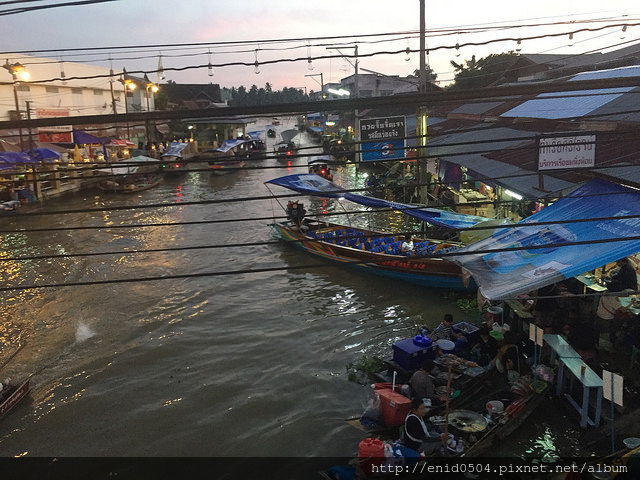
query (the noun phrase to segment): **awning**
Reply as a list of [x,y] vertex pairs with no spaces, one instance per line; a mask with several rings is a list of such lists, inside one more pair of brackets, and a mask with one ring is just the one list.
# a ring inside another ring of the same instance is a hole
[[342,198],[362,205],[380,208],[391,208],[423,221],[446,228],[466,228],[488,220],[488,218],[462,214],[431,208],[423,208],[412,205],[389,201],[377,198],[354,194],[346,191],[341,187],[316,174],[295,174],[277,178],[264,183],[279,185],[301,193],[317,196],[333,198]]
[[247,142],[247,140],[241,139],[235,139],[231,140],[225,140],[222,145],[218,148],[217,147],[216,151],[225,153],[234,148],[238,146]]
[[23,152],[0,152],[0,170],[10,170],[14,169],[17,165],[32,164],[37,164],[38,161],[27,154]]
[[98,137],[82,131],[77,130],[73,130],[73,140],[76,145],[101,144],[109,143],[110,139],[103,137]]
[[[640,191],[628,188],[599,179],[594,179],[576,190],[518,224],[527,226],[501,228],[485,239],[455,251],[469,255],[449,256],[448,260],[458,264],[471,273],[483,296],[491,300],[507,299],[584,273],[640,251],[640,220],[636,218],[617,218],[640,215]],[[553,222],[543,226],[537,222]],[[572,220],[587,220],[582,222],[571,223]],[[601,217],[605,220],[588,220]]]
[[126,147],[136,147],[136,144],[131,141],[127,139],[111,139],[107,144],[107,146]]
[[51,162],[61,157],[61,153],[55,150],[48,148],[34,148],[32,151],[30,150],[24,153],[31,154],[36,161],[46,162]]

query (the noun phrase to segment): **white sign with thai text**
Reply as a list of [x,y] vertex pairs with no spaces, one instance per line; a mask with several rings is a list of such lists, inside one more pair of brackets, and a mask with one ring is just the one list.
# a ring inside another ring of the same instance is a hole
[[583,135],[581,136],[571,136],[548,138],[541,138],[539,152],[538,170],[548,170],[570,168],[591,168],[595,166],[596,135]]

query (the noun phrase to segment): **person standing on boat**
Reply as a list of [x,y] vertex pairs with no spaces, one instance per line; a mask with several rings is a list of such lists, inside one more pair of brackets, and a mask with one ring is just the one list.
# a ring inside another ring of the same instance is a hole
[[403,436],[402,442],[408,447],[418,452],[422,452],[426,454],[431,454],[443,446],[448,438],[447,434],[437,432],[434,426],[429,422],[425,421],[424,416],[426,415],[427,409],[421,398],[414,398],[411,403],[411,410],[405,420]]
[[406,235],[405,237],[405,241],[402,243],[401,248],[401,252],[405,255],[411,255],[411,254],[413,250],[414,246],[411,235]]

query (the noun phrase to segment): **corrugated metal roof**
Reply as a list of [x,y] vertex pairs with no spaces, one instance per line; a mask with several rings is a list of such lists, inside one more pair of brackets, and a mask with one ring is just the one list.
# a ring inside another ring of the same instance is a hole
[[578,118],[589,114],[618,98],[625,93],[634,89],[636,87],[622,87],[618,88],[556,92],[552,92],[540,95],[536,98],[528,101],[502,114],[502,117],[542,118],[547,119]]
[[478,103],[470,103],[462,105],[451,112],[451,113],[456,114],[482,114],[487,112],[501,105],[504,102],[482,102]]
[[636,165],[625,165],[625,166],[606,168],[602,168],[595,171],[596,175],[603,176],[619,181],[622,183],[634,183],[640,186],[640,168]]
[[636,66],[630,66],[611,69],[585,72],[579,73],[569,80],[570,81],[596,80],[601,79],[620,78],[640,76],[640,66],[634,65]]
[[[438,156],[448,154],[466,154],[481,151],[496,151],[506,149],[514,146],[528,138],[533,138],[537,135],[535,132],[523,131],[502,127],[495,128],[488,125],[485,128],[467,132],[456,133],[428,141],[427,150],[430,155]],[[452,144],[463,144],[461,145],[450,145]]]

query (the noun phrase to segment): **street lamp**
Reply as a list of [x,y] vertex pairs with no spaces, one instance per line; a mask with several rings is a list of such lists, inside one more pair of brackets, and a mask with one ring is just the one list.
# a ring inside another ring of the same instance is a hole
[[144,76],[145,85],[146,89],[146,95],[147,109],[148,113],[150,111],[149,100],[149,90],[151,90],[154,94],[158,92],[160,87],[152,82],[151,82],[146,73]]
[[[149,91],[150,89],[154,94],[159,91],[159,87],[155,84],[148,78],[147,74],[144,74],[144,79],[146,90],[146,94],[147,112],[150,112]],[[146,125],[146,130],[147,144],[150,144],[151,139],[150,138],[150,120],[147,119],[145,123]]]
[[[326,98],[326,96],[324,92],[324,88],[323,73],[317,73],[315,74],[308,74],[303,76],[308,77],[313,77],[320,76],[320,81],[319,83],[321,87],[321,98]],[[317,82],[318,81],[314,78],[315,81]]]
[[127,129],[127,139],[130,139],[130,133],[128,115],[128,103],[127,99],[128,91],[133,92],[137,87],[136,83],[131,79],[127,77],[126,69],[123,68],[122,78],[118,80],[123,84],[124,94],[124,99],[125,109]]
[[[21,114],[20,110],[17,90],[17,86],[20,80],[27,81],[30,76],[26,69],[23,65],[18,62],[11,64],[9,63],[8,58],[3,66],[12,76],[13,82],[12,81],[15,102],[16,112],[18,120],[21,120]],[[23,143],[22,128],[19,126],[19,141],[21,150],[24,150]]]

